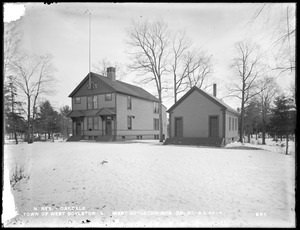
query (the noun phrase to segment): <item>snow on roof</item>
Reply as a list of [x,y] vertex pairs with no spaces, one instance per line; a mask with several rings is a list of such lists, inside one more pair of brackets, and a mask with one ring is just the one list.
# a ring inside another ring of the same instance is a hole
[[166,111],[168,112],[172,111],[175,108],[189,96],[192,92],[196,91],[198,92],[207,98],[211,101],[217,104],[227,110],[237,115],[238,115],[238,112],[234,109],[229,106],[220,99],[219,99],[208,93],[202,90],[195,86],[194,86],[184,95],[169,109]]
[[[96,77],[105,83],[117,92],[136,97],[152,101],[154,101],[158,102],[160,100],[142,88],[137,86],[132,85],[118,80],[114,81],[107,77],[91,72],[91,75],[92,77]],[[72,97],[83,84],[89,76],[88,74],[82,81],[73,91],[69,96],[70,97]]]

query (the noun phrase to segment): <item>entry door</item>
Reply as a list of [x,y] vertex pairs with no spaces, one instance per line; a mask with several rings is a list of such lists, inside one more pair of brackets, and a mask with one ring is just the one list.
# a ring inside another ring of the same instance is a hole
[[77,119],[76,124],[76,135],[79,136],[81,135],[81,120],[79,119]]
[[112,134],[112,121],[109,119],[107,119],[106,122],[106,135],[111,136]]
[[210,117],[210,123],[209,121],[210,129],[210,137],[219,137],[218,122],[218,118],[217,116],[214,116]]
[[183,119],[181,118],[175,118],[175,137],[183,137]]

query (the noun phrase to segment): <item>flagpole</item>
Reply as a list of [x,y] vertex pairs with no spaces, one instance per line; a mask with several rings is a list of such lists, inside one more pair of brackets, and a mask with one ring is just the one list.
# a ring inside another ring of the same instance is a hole
[[89,86],[91,89],[91,13],[89,13]]

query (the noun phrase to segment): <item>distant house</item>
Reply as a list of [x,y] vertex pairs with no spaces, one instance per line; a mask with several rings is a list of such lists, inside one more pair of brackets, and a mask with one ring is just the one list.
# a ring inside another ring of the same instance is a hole
[[195,86],[192,88],[183,96],[167,111],[169,114],[169,137],[165,143],[166,144],[193,144],[202,145],[221,146],[238,138],[238,112],[227,105],[221,100],[216,97],[216,84],[214,84],[214,96],[207,93]]
[[[73,125],[72,130],[73,135],[68,141],[89,140],[108,141],[134,139],[159,139],[159,115],[158,104],[159,100],[154,96],[142,88],[116,80],[115,68],[109,67],[107,70],[107,77],[92,73],[88,74],[68,97],[72,97],[72,110],[68,115],[72,120]],[[167,131],[166,109],[163,105],[163,132],[165,136]]]

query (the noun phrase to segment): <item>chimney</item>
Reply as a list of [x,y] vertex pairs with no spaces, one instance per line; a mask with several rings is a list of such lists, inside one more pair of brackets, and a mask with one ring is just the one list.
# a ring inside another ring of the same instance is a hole
[[114,67],[108,67],[107,70],[107,77],[113,81],[117,80],[116,79],[115,69],[116,70]]
[[216,93],[217,89],[217,85],[215,84],[213,84],[213,96],[216,97],[217,91]]

